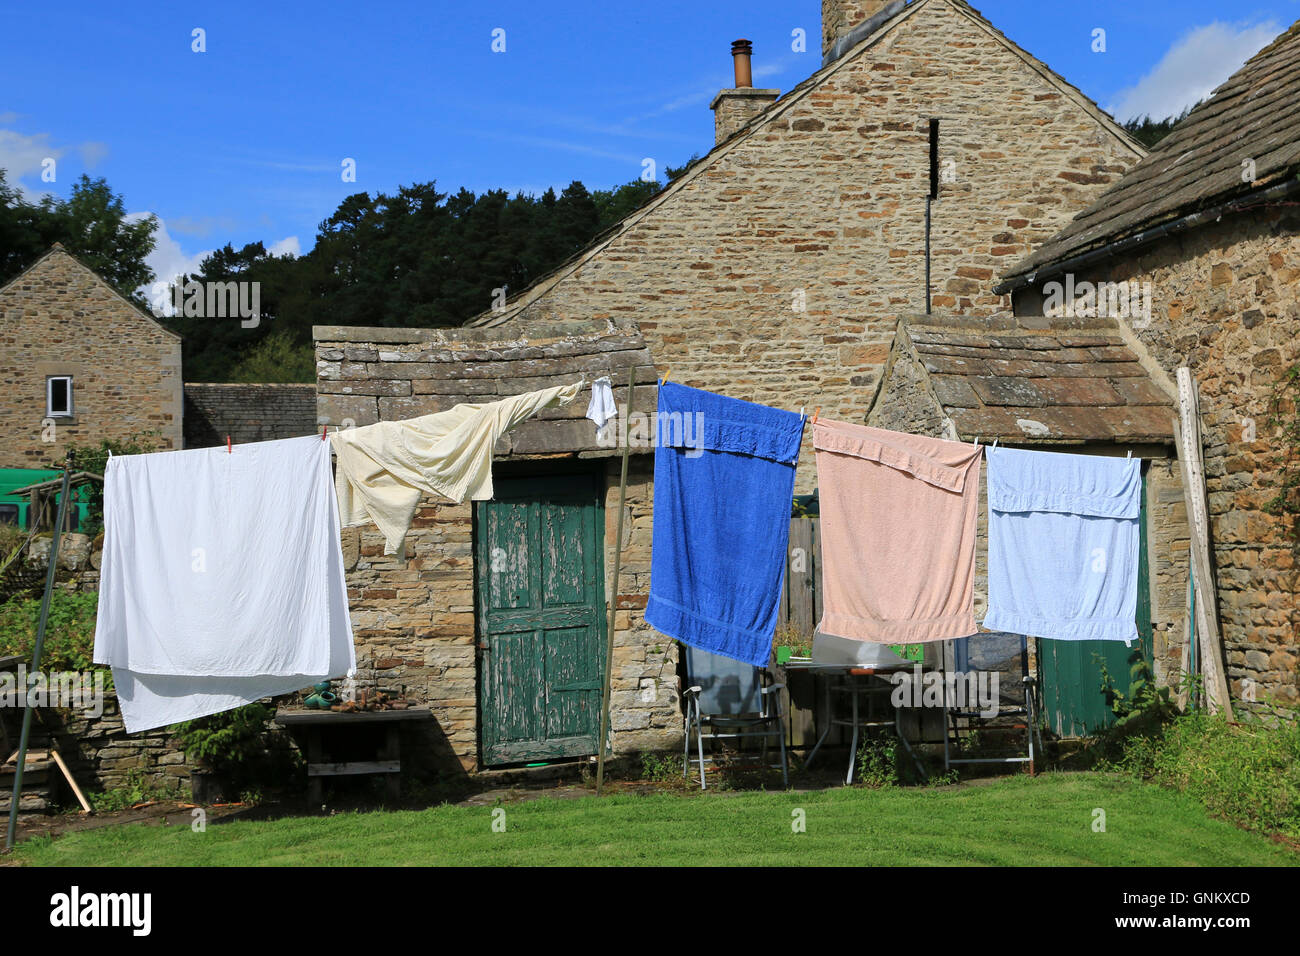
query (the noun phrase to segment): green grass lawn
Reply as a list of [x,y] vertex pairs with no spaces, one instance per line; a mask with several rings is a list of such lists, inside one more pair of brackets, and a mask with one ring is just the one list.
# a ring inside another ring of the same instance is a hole
[[[1300,855],[1222,821],[1210,819],[1199,805],[1179,793],[1113,776],[1094,774],[1048,774],[1036,778],[1016,777],[976,786],[884,790],[846,789],[801,793],[622,794],[603,798],[541,799],[503,805],[506,832],[493,832],[494,807],[445,806],[422,811],[360,813],[213,824],[202,834],[185,827],[126,825],[31,841],[18,848],[19,860],[30,865],[103,866],[130,865],[603,865],[716,864],[739,865],[1297,865]],[[806,833],[792,832],[795,809],[805,811]],[[1105,833],[1093,831],[1094,808],[1105,810]]]

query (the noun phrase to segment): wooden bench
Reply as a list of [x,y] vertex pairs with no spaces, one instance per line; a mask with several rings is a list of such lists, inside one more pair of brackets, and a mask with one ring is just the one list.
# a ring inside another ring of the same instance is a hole
[[[314,805],[321,803],[323,796],[323,779],[327,777],[376,774],[386,775],[387,796],[395,800],[400,796],[401,750],[401,727],[404,722],[431,719],[433,713],[426,707],[417,707],[403,710],[340,712],[326,710],[284,709],[277,711],[274,722],[292,731],[300,729],[305,733],[308,777],[308,800]],[[325,737],[332,730],[370,727],[383,731],[383,739],[374,760],[330,761]]]

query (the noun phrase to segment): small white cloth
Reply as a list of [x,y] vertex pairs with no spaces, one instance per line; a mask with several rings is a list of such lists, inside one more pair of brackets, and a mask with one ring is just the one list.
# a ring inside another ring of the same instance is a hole
[[592,382],[592,394],[585,417],[593,421],[597,428],[597,439],[604,439],[607,433],[607,425],[617,414],[610,378],[605,375]]
[[328,444],[316,436],[235,446],[115,457],[107,462],[104,494],[105,538],[98,607],[94,662],[111,666],[126,729],[135,732],[199,717],[352,672],[355,661]]
[[373,521],[385,537],[385,554],[399,553],[422,494],[436,494],[455,502],[491,499],[493,492],[491,465],[494,446],[501,435],[546,407],[571,403],[585,385],[585,379],[571,385],[542,389],[486,404],[458,404],[449,410],[403,421],[383,422],[331,433],[338,464],[337,501],[344,526],[362,525]]

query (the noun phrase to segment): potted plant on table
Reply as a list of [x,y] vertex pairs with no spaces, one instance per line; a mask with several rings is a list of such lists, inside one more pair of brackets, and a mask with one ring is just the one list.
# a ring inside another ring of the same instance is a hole
[[807,658],[810,653],[810,646],[806,635],[792,624],[787,622],[778,626],[774,634],[773,644],[776,654],[776,661],[779,666],[787,663],[793,658]]

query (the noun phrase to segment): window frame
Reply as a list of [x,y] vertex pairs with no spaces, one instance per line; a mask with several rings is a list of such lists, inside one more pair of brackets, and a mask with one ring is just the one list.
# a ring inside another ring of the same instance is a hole
[[[46,375],[46,418],[75,418],[74,381],[74,376],[70,374]],[[56,380],[66,381],[66,411],[56,411],[53,406],[53,387]]]

